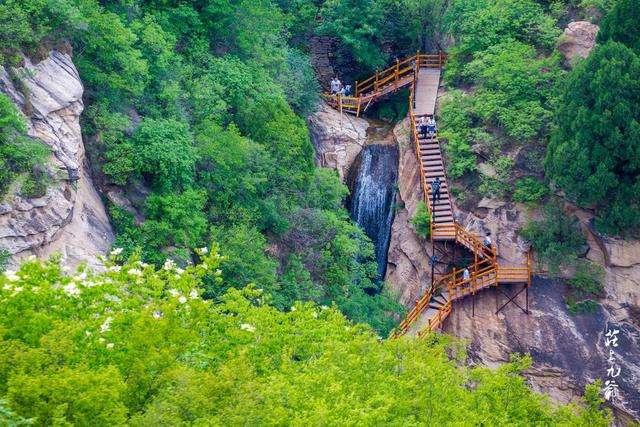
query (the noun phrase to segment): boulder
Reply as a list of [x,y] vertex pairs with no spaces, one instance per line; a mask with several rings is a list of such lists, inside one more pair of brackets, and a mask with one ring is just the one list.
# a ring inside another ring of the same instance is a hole
[[559,50],[570,64],[575,58],[586,58],[595,45],[596,37],[599,27],[596,25],[586,21],[576,21],[569,23],[565,29],[558,46]]
[[337,170],[341,181],[345,182],[347,171],[367,141],[367,131],[369,124],[366,120],[346,114],[342,114],[324,103],[320,109],[308,118],[308,124],[310,137],[315,149],[317,165]]
[[640,240],[626,240],[620,239],[608,238],[604,240],[604,244],[609,255],[609,260],[611,266],[618,267],[631,267],[640,264]]
[[0,210],[0,247],[7,248],[12,255],[11,263],[15,264],[21,258],[29,255],[46,256],[59,251],[70,265],[84,261],[98,267],[97,256],[108,250],[113,240],[113,233],[104,207],[84,164],[85,156],[79,120],[83,107],[83,88],[80,78],[69,54],[54,50],[48,57],[36,64],[25,58],[23,67],[16,69],[14,74],[20,76],[24,89],[17,88],[8,70],[0,66],[0,90],[10,98],[21,110],[28,112],[27,123],[29,135],[52,148],[48,168],[51,183],[44,197],[27,199],[17,194],[7,194]]

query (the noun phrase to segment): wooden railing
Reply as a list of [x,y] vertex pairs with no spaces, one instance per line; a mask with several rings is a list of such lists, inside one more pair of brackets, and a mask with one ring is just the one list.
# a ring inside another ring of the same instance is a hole
[[429,319],[428,319],[427,323],[423,329],[419,331],[417,335],[421,337],[433,331],[437,330],[448,316],[452,310],[452,302],[448,301],[445,305],[440,308],[435,316]]
[[339,94],[330,94],[326,93],[322,95],[327,102],[341,112],[347,112],[359,116],[363,110],[366,110],[370,104],[382,95],[399,89],[415,81],[416,74],[419,68],[441,68],[446,59],[446,55],[442,52],[435,54],[422,54],[418,52],[414,55],[401,60],[396,60],[395,64],[382,71],[378,71],[371,77],[363,81],[355,81],[354,96],[343,96]]

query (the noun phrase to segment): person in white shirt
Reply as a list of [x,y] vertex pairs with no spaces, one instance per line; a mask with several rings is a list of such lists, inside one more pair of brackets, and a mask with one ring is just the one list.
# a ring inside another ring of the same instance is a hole
[[428,130],[427,121],[425,116],[421,116],[418,122],[418,126],[421,138],[426,138],[426,135]]
[[338,78],[336,77],[333,78],[331,82],[331,93],[333,94],[339,94],[342,88],[342,84]]
[[434,120],[433,116],[430,116],[427,122],[427,131],[429,134],[432,139],[435,135],[437,128],[435,118]]

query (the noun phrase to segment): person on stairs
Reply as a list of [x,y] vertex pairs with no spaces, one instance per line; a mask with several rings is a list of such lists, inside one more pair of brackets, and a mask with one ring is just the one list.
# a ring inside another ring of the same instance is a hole
[[436,122],[433,116],[430,116],[427,122],[427,131],[430,137],[430,138],[434,138],[436,133]]
[[427,130],[427,120],[425,116],[421,116],[418,122],[418,127],[420,135],[420,138],[426,138]]
[[470,278],[470,273],[468,268],[465,268],[463,271],[463,276],[462,274],[463,281],[468,281]]
[[431,188],[433,200],[433,205],[435,205],[436,201],[440,200],[441,195],[440,191],[441,189],[441,182],[439,177],[436,177],[434,181],[431,182]]
[[331,82],[331,93],[334,95],[339,94],[342,88],[342,84],[338,78],[337,79],[337,76],[333,78]]

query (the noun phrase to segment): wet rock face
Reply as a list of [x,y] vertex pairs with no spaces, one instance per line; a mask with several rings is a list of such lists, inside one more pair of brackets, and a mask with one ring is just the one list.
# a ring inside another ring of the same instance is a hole
[[354,117],[348,114],[341,114],[324,103],[320,110],[310,116],[308,122],[310,137],[315,149],[317,166],[331,168],[337,171],[342,182],[345,182],[347,171],[355,159],[367,142],[367,131],[369,124],[366,120]]
[[[582,394],[585,385],[598,379],[606,379],[610,347],[605,346],[605,334],[607,329],[619,329],[618,346],[614,348],[615,362],[621,369],[621,375],[616,378],[622,399],[613,405],[617,410],[637,417],[640,413],[640,335],[635,327],[609,307],[600,306],[594,314],[572,315],[568,313],[563,297],[566,288],[560,281],[536,278],[530,290],[529,304],[530,314],[526,315],[522,310],[513,304],[508,305],[496,316],[495,311],[508,300],[498,289],[490,289],[477,295],[475,303],[475,316],[473,316],[473,300],[469,298],[456,303],[449,319],[445,321],[444,332],[469,340],[469,355],[475,362],[492,366],[508,361],[510,353],[530,353],[534,361],[534,367],[525,373],[535,390],[551,395],[555,401],[568,402]],[[520,288],[517,284],[502,287],[507,294],[514,295]],[[525,297],[523,292],[516,300],[521,307],[525,308]]]
[[596,36],[599,29],[600,28],[596,25],[586,21],[578,21],[569,23],[565,29],[558,48],[568,61],[578,58],[586,58],[595,45]]
[[69,54],[53,50],[49,56],[36,65],[26,58],[24,67],[15,71],[22,77],[26,90],[18,90],[6,69],[0,66],[0,90],[10,98],[21,110],[30,112],[27,121],[29,135],[50,147],[52,154],[47,168],[51,183],[45,196],[28,200],[16,194],[8,194],[0,205],[0,247],[10,250],[13,264],[26,255],[46,256],[56,251],[60,251],[71,265],[85,260],[95,265],[96,256],[106,251],[113,240],[113,234],[103,205],[83,164],[85,158],[79,119],[84,106],[82,101],[83,87],[77,71]]
[[373,242],[378,266],[378,276],[381,280],[384,277],[387,265],[387,254],[394,215],[394,210],[398,164],[398,151],[394,145],[366,145],[349,170],[347,181],[351,194],[347,201],[347,206],[352,218]]

